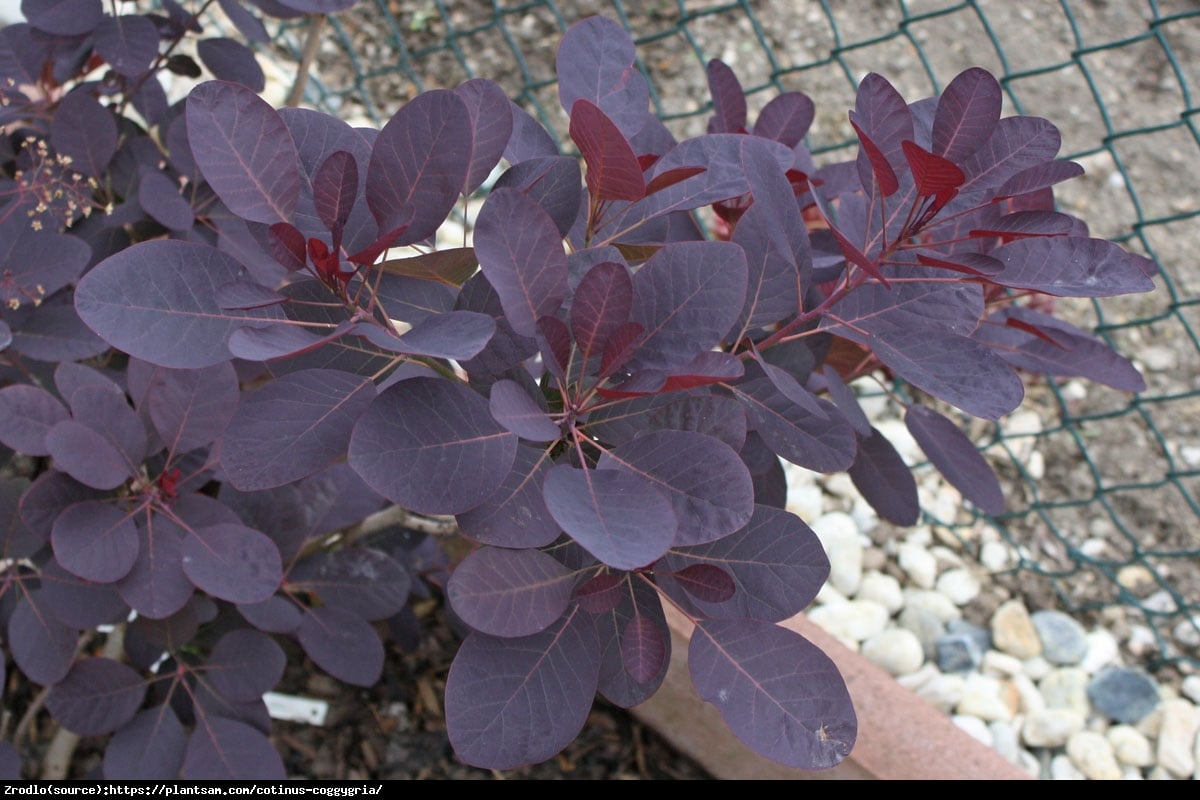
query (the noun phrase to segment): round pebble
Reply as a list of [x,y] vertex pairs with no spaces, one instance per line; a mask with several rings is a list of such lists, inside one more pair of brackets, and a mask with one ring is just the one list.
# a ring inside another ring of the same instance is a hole
[[1088,643],[1085,629],[1075,619],[1060,611],[1047,609],[1034,612],[1031,618],[1042,645],[1042,656],[1052,663],[1063,665],[1072,665],[1079,664],[1087,653]]
[[922,644],[915,634],[903,628],[889,628],[863,642],[861,652],[866,658],[895,676],[910,674],[919,669],[925,660]]
[[1092,704],[1104,715],[1118,722],[1135,723],[1150,714],[1160,702],[1158,687],[1152,678],[1143,671],[1122,667],[1109,667],[1096,674],[1088,684],[1087,693]]
[[1019,600],[1012,600],[1001,605],[996,611],[991,621],[992,636],[997,649],[1023,659],[1041,655],[1041,642],[1028,611]]

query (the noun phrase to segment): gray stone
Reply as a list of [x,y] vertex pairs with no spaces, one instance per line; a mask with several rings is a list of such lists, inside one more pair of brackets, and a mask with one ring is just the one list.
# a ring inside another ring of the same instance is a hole
[[938,668],[945,673],[965,672],[977,669],[982,662],[984,652],[980,649],[977,639],[969,634],[963,633],[944,634],[935,641],[936,660]]
[[1063,665],[1078,665],[1087,653],[1088,645],[1085,629],[1074,619],[1061,611],[1053,610],[1040,610],[1032,613],[1031,618],[1042,644],[1042,656],[1052,663]]
[[1158,687],[1154,680],[1143,671],[1124,667],[1108,667],[1096,674],[1088,684],[1087,693],[1092,704],[1100,713],[1120,723],[1133,724],[1147,716],[1159,705],[1160,699]]

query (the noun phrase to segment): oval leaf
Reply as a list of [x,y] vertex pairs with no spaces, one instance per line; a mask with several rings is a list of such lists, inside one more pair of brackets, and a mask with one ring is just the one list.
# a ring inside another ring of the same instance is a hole
[[55,521],[51,534],[51,540],[57,561],[70,572],[82,578],[99,583],[112,583],[127,575],[137,558],[139,547],[137,527],[130,515],[111,504],[95,501],[85,501],[66,508]]
[[355,426],[349,445],[349,464],[376,492],[404,507],[424,514],[459,514],[481,503],[500,485],[512,466],[518,438],[491,419],[486,400],[464,386],[443,379],[419,377],[401,381],[380,394]]
[[64,679],[52,687],[46,698],[46,707],[57,721],[72,732],[85,736],[102,735],[119,729],[134,717],[145,695],[147,686],[139,674],[128,666],[109,658],[85,658],[76,663]]
[[206,715],[196,727],[187,743],[180,777],[189,780],[283,780],[287,775],[283,762],[278,752],[263,733],[245,722]]
[[332,676],[352,685],[370,687],[379,680],[384,664],[384,648],[374,628],[362,618],[342,609],[327,607],[309,609],[297,632],[297,636],[305,651],[314,662]]
[[0,443],[18,452],[32,456],[50,455],[45,441],[48,432],[58,423],[68,418],[68,411],[51,393],[42,388],[27,384],[16,384],[0,389]]
[[528,637],[507,640],[473,632],[466,638],[454,659],[446,682],[446,718],[450,741],[459,757],[477,767],[495,769],[509,769],[546,760],[560,751],[582,730],[598,684],[597,639],[591,620],[581,614],[573,614],[554,627]]
[[339,371],[314,369],[290,373],[245,396],[236,414],[227,427],[221,449],[221,461],[230,484],[242,491],[262,490],[284,485],[316,473],[344,455],[355,425],[374,399],[374,388],[369,379]]
[[617,569],[637,569],[652,563],[664,554],[675,539],[678,523],[671,501],[653,484],[633,473],[614,469],[579,469],[564,463],[550,468],[545,480],[544,497],[548,510],[564,531],[599,560]]
[[819,649],[798,634],[775,625],[754,620],[710,620],[698,622],[689,647],[688,663],[692,679],[701,698],[714,704],[734,734],[755,752],[787,766],[810,770],[832,768],[849,755],[857,735],[857,722],[850,696],[835,664]]
[[111,780],[149,780],[176,776],[183,762],[187,734],[169,703],[139,712],[130,723],[114,734],[105,748],[103,763],[104,778]]
[[520,637],[540,632],[557,620],[567,608],[576,577],[552,557],[536,550],[507,550],[495,548],[483,548],[468,555],[455,570],[447,585],[448,597],[454,610],[468,625],[480,632],[501,637]]
[[[195,161],[205,178],[232,213],[249,220],[268,224],[291,221],[301,189],[298,155],[293,139],[280,115],[251,88],[226,81],[211,81],[198,85],[188,96],[186,110],[188,139]],[[207,40],[209,50],[214,50],[213,40]]]
[[199,588],[221,599],[236,603],[252,603],[264,601],[277,590],[283,578],[280,553],[274,542],[262,533],[240,525],[227,523],[198,529],[184,539],[182,565],[189,579]]
[[510,431],[524,439],[536,442],[551,442],[557,440],[562,434],[561,430],[521,385],[512,380],[501,380],[492,385],[489,400],[489,406],[493,418]]
[[937,412],[924,406],[911,405],[907,408],[904,419],[907,428],[922,450],[948,481],[958,489],[969,500],[987,513],[994,515],[1003,514],[1005,507],[1003,491],[993,470],[968,437],[952,422]]
[[283,313],[274,307],[247,311],[222,310],[217,300],[217,288],[241,278],[245,269],[227,254],[209,246],[178,241],[162,240],[142,243],[111,256],[86,274],[75,291],[75,309],[84,322],[109,344],[129,354],[158,365],[175,368],[197,368],[210,366],[231,358],[226,343],[230,334],[251,319],[280,319]]
[[228,631],[216,644],[205,663],[203,673],[212,688],[222,695],[236,702],[248,702],[258,700],[276,685],[282,676],[287,662],[286,655],[277,643],[265,634],[249,629]]
[[897,525],[912,526],[921,516],[916,483],[911,470],[889,440],[877,430],[873,430],[869,436],[859,436],[857,457],[847,472],[856,488],[881,517]]

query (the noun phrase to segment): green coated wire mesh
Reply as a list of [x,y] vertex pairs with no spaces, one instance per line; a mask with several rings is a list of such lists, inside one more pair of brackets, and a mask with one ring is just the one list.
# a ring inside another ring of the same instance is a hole
[[[1200,665],[1200,265],[1200,4],[1193,0],[1035,0],[1018,4],[1004,0],[506,0],[365,0],[350,11],[328,19],[307,84],[306,102],[350,121],[379,125],[416,92],[481,76],[491,78],[553,130],[566,128],[554,85],[554,58],[560,34],[576,20],[598,12],[619,20],[634,36],[656,110],[678,136],[702,133],[708,112],[704,64],[714,56],[731,65],[750,94],[751,112],[782,90],[803,90],[819,109],[809,142],[818,160],[843,160],[853,153],[847,116],[858,80],[869,71],[881,72],[911,100],[934,93],[965,67],[982,65],[1000,78],[1011,111],[1048,117],[1063,131],[1063,155],[1083,162],[1089,174],[1061,192],[1060,202],[1100,234],[1154,259],[1161,267],[1158,291],[1147,295],[1059,305],[1063,315],[1096,332],[1142,367],[1149,388],[1137,398],[1081,381],[1036,384],[1022,409],[997,425],[972,424],[1009,489],[1009,512],[998,518],[980,518],[943,497],[923,495],[925,521],[938,536],[979,552],[988,539],[1005,544],[1012,555],[996,579],[1011,590],[1078,615],[1117,615],[1150,668],[1171,664]],[[276,60],[294,71],[309,23],[285,24],[276,40]]]

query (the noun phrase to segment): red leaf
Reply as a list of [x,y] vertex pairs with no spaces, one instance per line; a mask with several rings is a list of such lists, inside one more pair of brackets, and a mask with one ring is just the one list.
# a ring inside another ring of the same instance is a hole
[[646,186],[644,194],[648,196],[678,183],[682,181],[706,171],[706,167],[682,167],[668,170],[657,176]]
[[639,200],[645,195],[646,187],[640,163],[630,144],[615,123],[598,107],[585,99],[578,99],[572,107],[569,135],[579,148],[587,166],[586,181],[591,195],[602,200]]
[[698,599],[708,602],[720,603],[732,598],[736,591],[736,586],[730,574],[719,567],[709,564],[693,564],[673,574],[674,579],[681,585],[684,590]]
[[943,205],[950,200],[966,180],[961,169],[951,161],[928,152],[910,140],[904,140],[901,145],[913,175],[918,193],[922,196],[938,195],[938,206]]
[[883,152],[876,144],[855,122],[851,121],[851,124],[859,138],[861,145],[871,164],[873,173],[884,197],[889,197],[899,189],[899,183],[894,171]]

